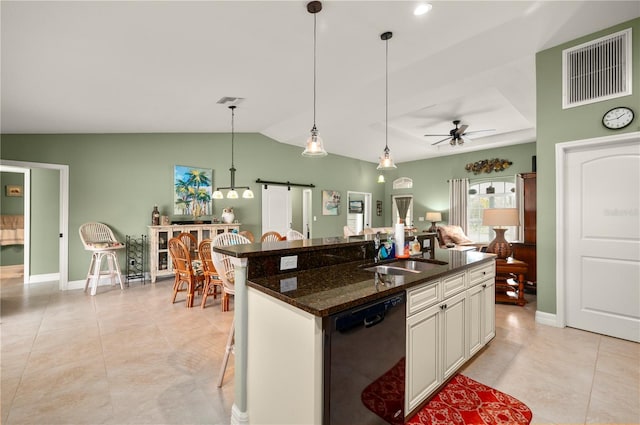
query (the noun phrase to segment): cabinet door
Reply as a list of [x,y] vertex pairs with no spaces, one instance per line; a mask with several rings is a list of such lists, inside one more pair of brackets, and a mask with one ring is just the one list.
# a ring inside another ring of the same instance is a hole
[[406,329],[406,354],[406,379],[405,412],[408,413],[420,403],[442,383],[440,348],[442,327],[441,322],[442,313],[439,304],[407,318]]
[[488,279],[480,285],[483,289],[484,304],[483,313],[483,334],[484,344],[485,344],[495,337],[495,279]]
[[476,285],[467,291],[468,324],[467,329],[468,342],[469,352],[468,356],[470,357],[480,350],[485,343],[484,326],[485,297],[483,285]]
[[442,327],[443,369],[444,373],[443,380],[445,380],[453,374],[467,359],[466,340],[466,293],[464,292],[446,300],[441,304],[443,316],[442,321]]

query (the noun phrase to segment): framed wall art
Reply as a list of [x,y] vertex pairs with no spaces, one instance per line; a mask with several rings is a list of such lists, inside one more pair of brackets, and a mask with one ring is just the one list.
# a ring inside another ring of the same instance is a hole
[[322,190],[322,215],[332,215],[336,216],[339,215],[339,210],[341,198],[340,192],[331,190]]
[[212,169],[208,169],[188,166],[175,165],[174,170],[174,215],[188,215],[194,217],[207,216],[212,214],[212,189],[213,185],[212,176]]

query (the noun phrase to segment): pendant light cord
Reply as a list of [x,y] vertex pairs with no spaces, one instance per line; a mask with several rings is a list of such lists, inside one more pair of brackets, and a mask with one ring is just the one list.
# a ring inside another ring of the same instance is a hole
[[385,42],[385,152],[389,152],[388,145],[388,38]]
[[314,13],[314,47],[313,78],[313,103],[314,101],[313,110],[313,128],[316,129],[316,54],[317,48],[316,46],[317,42],[316,17],[316,13]]
[[231,150],[232,168],[234,168],[234,115],[235,106],[230,107],[232,115],[231,124],[231,141],[232,147],[231,145]]

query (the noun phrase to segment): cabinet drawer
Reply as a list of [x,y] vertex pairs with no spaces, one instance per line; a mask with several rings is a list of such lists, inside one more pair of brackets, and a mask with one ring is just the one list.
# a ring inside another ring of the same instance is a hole
[[469,270],[469,286],[473,286],[491,277],[495,277],[495,262],[492,262],[476,267]]
[[439,300],[439,286],[440,280],[429,282],[418,287],[407,291],[408,300],[407,305],[407,315],[411,315],[420,311],[438,302]]
[[455,294],[465,289],[465,273],[460,273],[442,279],[441,285],[443,290],[443,299]]

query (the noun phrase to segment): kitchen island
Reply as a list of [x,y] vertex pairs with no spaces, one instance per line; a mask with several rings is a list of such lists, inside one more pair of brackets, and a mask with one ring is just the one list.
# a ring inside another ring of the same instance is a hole
[[[236,325],[235,401],[232,414],[232,423],[275,423],[316,424],[329,423],[327,408],[328,395],[326,337],[331,317],[337,313],[398,294],[406,294],[406,329],[398,329],[407,336],[407,399],[403,411],[408,415],[472,355],[472,346],[476,351],[493,336],[493,320],[480,319],[480,313],[487,313],[488,298],[486,286],[475,296],[471,292],[478,280],[478,272],[487,282],[493,277],[494,256],[476,252],[438,251],[432,260],[428,254],[413,259],[429,265],[428,270],[383,274],[365,270],[373,265],[374,251],[373,235],[354,238],[330,238],[260,244],[251,244],[217,248],[218,252],[232,256],[236,269],[235,321]],[[415,356],[421,356],[434,367],[415,366]],[[452,329],[457,333],[446,341],[440,339]],[[384,350],[388,341],[372,341]],[[453,296],[457,298],[448,310],[446,305]],[[474,314],[479,320],[470,320]]]

